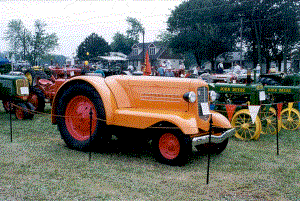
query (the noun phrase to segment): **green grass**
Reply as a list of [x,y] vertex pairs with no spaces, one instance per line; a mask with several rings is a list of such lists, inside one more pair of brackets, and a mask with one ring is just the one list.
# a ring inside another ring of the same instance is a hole
[[88,161],[88,153],[72,150],[66,147],[56,127],[51,124],[49,105],[47,108],[48,115],[36,115],[33,120],[18,121],[13,115],[13,142],[10,142],[9,116],[0,108],[0,200],[7,200],[11,199],[20,200],[300,200],[300,186],[300,145],[300,131],[280,131],[280,154],[276,156],[276,137],[271,135],[262,135],[258,141],[252,141],[244,142],[234,138],[230,139],[228,147],[222,154],[211,156],[210,177],[210,183],[206,185],[207,156],[203,154],[193,153],[188,164],[182,167],[173,167],[158,163],[153,157],[149,148],[137,149],[134,143],[119,147],[112,147],[106,152],[92,152],[92,160]]

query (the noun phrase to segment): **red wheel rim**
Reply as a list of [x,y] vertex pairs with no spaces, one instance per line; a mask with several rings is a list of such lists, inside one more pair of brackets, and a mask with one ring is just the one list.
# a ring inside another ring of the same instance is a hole
[[33,105],[35,109],[38,108],[38,104],[39,104],[38,100],[38,96],[36,94],[32,94],[28,99],[29,102]]
[[172,159],[176,158],[179,154],[180,150],[180,144],[178,138],[174,135],[170,133],[165,133],[167,134],[163,134],[159,140],[159,148],[160,152],[164,158],[168,159]]
[[3,105],[6,111],[10,111],[10,102],[8,101],[3,101]]
[[16,117],[17,119],[22,120],[24,119],[25,115],[24,108],[20,106],[17,106],[15,111]]
[[85,96],[76,96],[73,98],[71,100],[67,105],[66,111],[65,114],[65,121],[67,129],[71,136],[77,140],[82,141],[89,139],[90,135],[90,111],[92,108],[92,129],[91,131],[93,134],[96,128],[97,121],[97,117],[96,110],[92,101]]

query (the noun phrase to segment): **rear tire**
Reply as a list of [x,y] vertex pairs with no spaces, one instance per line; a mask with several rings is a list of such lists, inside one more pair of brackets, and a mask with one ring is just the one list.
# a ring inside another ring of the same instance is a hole
[[35,85],[34,80],[36,73],[34,70],[30,69],[28,71],[27,69],[24,73],[24,74],[28,80],[30,86],[31,86]]
[[34,115],[35,108],[31,103],[27,102],[25,104],[28,110],[25,114],[25,118],[28,119],[33,119]]
[[192,150],[192,146],[191,139],[189,136],[179,132],[171,131],[173,132],[164,132],[156,137],[157,138],[153,139],[152,145],[153,151],[155,157],[159,162],[164,163],[170,165],[179,165],[177,166],[183,165],[187,162],[190,154],[191,154]]
[[45,104],[45,98],[42,91],[39,88],[33,87],[30,88],[30,93],[28,98],[28,102],[32,104],[34,106],[34,110],[40,112],[44,112]]
[[[63,139],[68,147],[79,150],[86,150],[90,147],[90,143],[96,142],[96,139],[100,139],[104,142],[106,134],[105,133],[106,124],[105,122],[106,118],[105,116],[105,112],[102,100],[100,96],[93,87],[85,83],[76,83],[63,90],[62,94],[59,98],[58,103],[59,107],[57,108],[58,116],[58,128],[60,132]],[[92,133],[90,136],[90,110],[92,110]]]
[[35,86],[37,83],[39,79],[47,79],[49,78],[47,74],[45,72],[38,70],[28,69],[30,70],[26,70],[24,73],[29,82],[30,87],[31,86]]

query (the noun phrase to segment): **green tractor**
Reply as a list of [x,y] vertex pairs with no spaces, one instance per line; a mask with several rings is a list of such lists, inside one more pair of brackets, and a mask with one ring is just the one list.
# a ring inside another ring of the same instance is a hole
[[271,73],[269,74],[264,74],[259,76],[258,82],[264,85],[265,91],[269,101],[272,104],[283,103],[283,109],[281,113],[279,121],[280,125],[283,129],[291,130],[295,130],[299,128],[300,124],[300,117],[298,104],[300,100],[300,74],[298,73],[289,74],[279,73]]
[[300,124],[300,117],[298,103],[300,100],[300,86],[277,86],[265,85],[264,87],[268,101],[268,102],[272,104],[281,103],[283,104],[283,109],[280,116],[279,122],[282,128],[288,130],[295,130],[299,128]]
[[264,85],[279,86],[299,86],[300,84],[300,74],[298,73],[291,74],[277,73],[274,73],[270,74],[262,74],[260,75],[258,80],[256,81]]
[[[300,127],[300,116],[297,103],[300,101],[300,75],[298,74],[285,75],[281,74],[268,74],[259,76],[258,80],[253,82],[248,77],[248,84],[230,84],[218,83],[210,85],[211,95],[215,105],[217,110],[223,110],[224,113],[228,113],[226,106],[233,106],[235,112],[232,118],[229,117],[231,123],[236,129],[236,137],[245,140],[258,139],[261,133],[266,134],[274,134],[280,130],[281,128],[289,130],[294,130]],[[261,107],[254,123],[252,121],[249,109],[248,110],[249,105],[260,105]],[[276,104],[282,104],[283,106],[279,119],[277,119],[277,112],[275,108],[279,106]]]
[[265,101],[265,90],[262,84],[238,84],[218,83],[210,84],[210,95],[212,103],[211,104],[215,105],[215,110],[222,113],[227,116],[231,122],[232,126],[236,128],[235,138],[236,137],[243,140],[256,140],[260,137],[261,133],[270,133],[274,134],[277,130],[276,123],[276,113],[275,109],[271,107],[269,108],[264,107],[260,108],[260,112],[261,111],[254,121],[252,120],[249,108],[250,105],[261,105],[262,102]]
[[17,119],[32,119],[34,115],[31,111],[35,109],[34,108],[32,104],[27,102],[27,100],[29,93],[29,86],[28,81],[25,76],[4,75],[0,75],[0,95],[5,111],[15,113]]

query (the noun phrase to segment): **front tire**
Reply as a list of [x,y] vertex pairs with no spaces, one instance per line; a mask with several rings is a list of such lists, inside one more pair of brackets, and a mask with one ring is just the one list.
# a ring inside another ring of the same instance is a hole
[[298,111],[294,108],[287,108],[283,110],[282,111],[280,117],[280,118],[279,122],[283,129],[288,130],[295,130],[299,128],[300,120],[300,115]]
[[260,137],[261,131],[261,122],[259,117],[257,116],[255,121],[253,125],[252,122],[250,112],[248,109],[242,109],[235,113],[233,117],[232,116],[231,124],[235,129],[235,137],[236,137],[242,140],[256,140]]
[[202,145],[197,146],[196,148],[198,152],[208,154],[208,153],[212,154],[216,154],[217,155],[222,153],[226,148],[228,144],[228,137],[227,139],[220,143],[209,143],[211,144],[207,143]]
[[188,160],[188,158],[192,151],[192,146],[191,139],[189,136],[182,133],[173,131],[174,132],[164,132],[156,137],[153,141],[153,152],[155,157],[159,162],[164,163],[170,165],[181,165],[185,164]]
[[[63,139],[69,148],[80,150],[87,150],[92,142],[96,141],[97,138],[103,140],[106,125],[105,121],[106,117],[102,100],[100,96],[93,87],[88,84],[84,83],[75,83],[64,90],[58,101],[58,128],[60,132]],[[92,113],[92,123],[90,128],[90,110]],[[92,131],[90,134],[90,129]]]
[[32,104],[34,106],[34,110],[40,112],[44,112],[45,104],[45,98],[43,93],[40,89],[35,87],[31,87],[30,93],[28,98],[28,102]]

